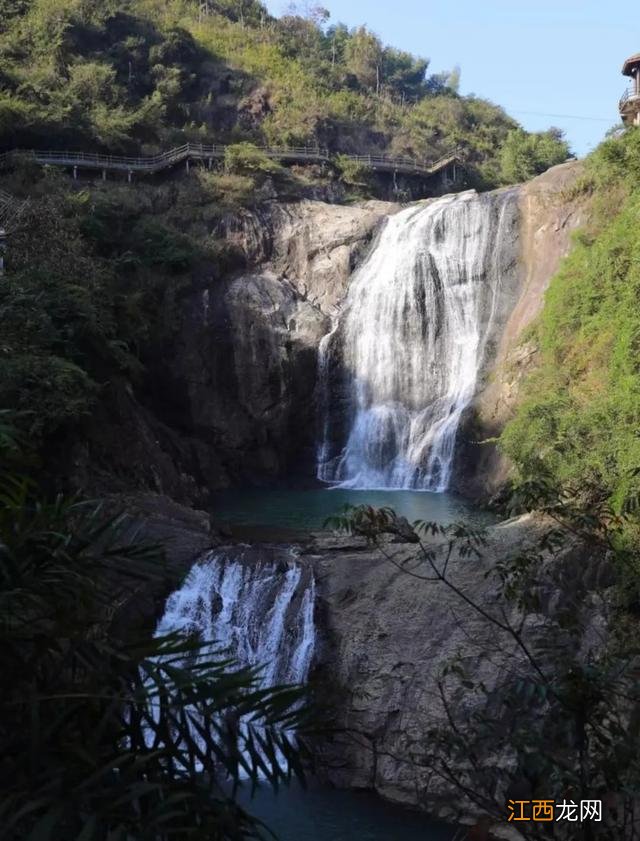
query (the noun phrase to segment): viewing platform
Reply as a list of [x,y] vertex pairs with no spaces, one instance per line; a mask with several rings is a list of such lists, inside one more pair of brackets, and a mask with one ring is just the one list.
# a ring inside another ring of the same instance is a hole
[[624,63],[622,69],[622,74],[631,78],[632,82],[619,101],[619,110],[622,121],[627,125],[640,125],[640,52],[628,58]]

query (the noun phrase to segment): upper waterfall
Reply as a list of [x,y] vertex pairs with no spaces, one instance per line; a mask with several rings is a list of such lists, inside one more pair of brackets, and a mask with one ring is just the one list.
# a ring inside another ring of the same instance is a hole
[[[456,435],[462,413],[472,399],[494,321],[503,275],[515,263],[505,234],[513,229],[515,201],[513,190],[480,195],[472,191],[410,207],[389,218],[368,258],[352,278],[343,314],[337,326],[321,345],[319,357],[319,397],[323,414],[318,452],[318,476],[321,480],[354,488],[408,488],[443,491],[450,483]],[[342,420],[334,418],[335,404],[345,403]]]

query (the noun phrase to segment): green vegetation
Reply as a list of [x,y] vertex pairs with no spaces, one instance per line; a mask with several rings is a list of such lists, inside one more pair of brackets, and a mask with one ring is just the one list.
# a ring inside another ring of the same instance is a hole
[[565,161],[568,156],[568,148],[560,130],[552,128],[545,132],[529,134],[520,129],[515,129],[509,132],[502,148],[501,157],[501,180],[505,183],[514,183],[523,182],[545,171],[550,167]]
[[637,222],[640,211],[640,131],[632,129],[603,143],[587,160],[586,174],[576,192],[591,202],[591,222],[575,237],[574,248],[549,286],[542,316],[535,326],[532,337],[539,347],[539,364],[525,383],[517,415],[502,434],[501,446],[517,467],[519,478],[545,474],[560,483],[570,480],[596,485],[620,508],[629,494],[640,489],[640,437],[640,307],[640,235]]
[[364,164],[354,160],[345,155],[338,155],[336,159],[336,165],[343,181],[349,185],[361,188],[367,188],[371,174],[371,170]]
[[[12,234],[6,265],[11,282],[0,284],[0,317],[4,325],[0,354],[0,405],[17,412],[21,429],[35,444],[60,430],[77,424],[91,411],[106,384],[118,376],[137,382],[143,376],[146,359],[175,329],[176,298],[193,284],[193,266],[205,260],[211,272],[225,272],[236,258],[209,233],[226,206],[211,198],[211,183],[216,177],[204,173],[175,185],[129,189],[125,186],[70,192],[65,177],[55,173],[38,173],[40,180],[30,182],[31,202],[18,230]],[[184,214],[191,220],[185,233]]]
[[[5,677],[0,705],[0,788],[0,823],[5,841],[156,841],[159,837],[171,841],[231,841],[265,837],[258,823],[234,802],[240,778],[268,780],[274,787],[302,771],[303,745],[293,743],[292,732],[305,721],[301,689],[261,689],[259,669],[240,669],[210,643],[175,634],[151,639],[147,628],[136,633],[127,621],[118,623],[118,610],[144,592],[162,591],[179,573],[166,565],[160,547],[127,540],[125,518],[107,516],[99,506],[74,499],[45,499],[29,480],[15,473],[20,458],[18,438],[2,416],[0,422],[0,666]],[[117,629],[127,628],[126,639]]]
[[267,156],[264,152],[253,144],[246,142],[230,145],[225,150],[224,164],[226,171],[237,174],[249,174],[256,173],[275,174],[283,172],[281,165]]
[[[428,76],[428,61],[385,45],[364,26],[351,30],[341,24],[329,25],[327,11],[320,8],[275,19],[256,1],[228,2],[172,0],[3,0],[0,10],[0,147],[96,148],[112,151],[152,151],[184,140],[281,145],[317,144],[342,153],[385,153],[433,159],[459,145],[477,185],[495,185],[505,177],[520,177],[523,168],[502,165],[499,150],[518,125],[501,109],[482,99],[458,95],[459,70]],[[549,143],[542,134],[533,143],[534,172],[548,159],[566,153],[566,144],[559,141],[553,150],[537,148]]]

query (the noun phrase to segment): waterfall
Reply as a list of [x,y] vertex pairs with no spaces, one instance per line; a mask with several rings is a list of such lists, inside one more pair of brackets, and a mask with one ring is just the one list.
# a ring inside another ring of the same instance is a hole
[[[191,569],[180,588],[171,594],[166,603],[164,613],[156,628],[156,637],[178,632],[209,643],[198,656],[204,660],[231,657],[238,667],[262,667],[260,682],[262,688],[305,683],[313,657],[315,641],[314,613],[315,597],[315,581],[310,567],[297,563],[294,549],[283,550],[287,556],[281,560],[263,560],[247,546],[225,551],[211,551],[201,558]],[[196,742],[203,741],[194,729],[191,734]],[[189,652],[183,665],[188,666],[192,656]]]
[[268,687],[280,684],[305,683],[314,650],[315,633],[313,616],[315,589],[314,576],[291,556],[284,562],[262,562],[243,556],[242,549],[239,557],[232,557],[228,553],[212,551],[194,565],[180,588],[170,595],[156,630],[157,637],[176,631],[197,635],[202,641],[214,641],[216,650],[224,650],[241,666],[263,666],[262,685]]
[[[415,205],[389,217],[371,253],[352,278],[343,313],[336,328],[321,345],[318,364],[319,402],[322,411],[317,476],[326,482],[352,488],[412,488],[442,492],[450,483],[456,435],[463,411],[472,400],[493,326],[504,274],[513,268],[513,232],[516,205],[514,190],[481,195],[472,191]],[[331,368],[340,367],[338,387]],[[334,419],[342,410],[342,424]]]
[[318,374],[317,378],[318,388],[318,403],[322,409],[321,428],[316,454],[317,470],[317,476],[322,481],[331,481],[332,477],[327,471],[330,449],[329,441],[330,417],[330,388],[329,353],[332,339],[338,327],[334,328],[320,340],[318,351]]

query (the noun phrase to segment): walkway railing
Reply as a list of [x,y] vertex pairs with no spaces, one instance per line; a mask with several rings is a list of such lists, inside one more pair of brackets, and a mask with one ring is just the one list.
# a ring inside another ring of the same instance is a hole
[[636,88],[634,84],[624,91],[622,96],[619,101],[619,106],[620,110],[629,102],[635,101],[640,99],[640,92]]
[[[21,159],[32,160],[39,164],[84,169],[96,169],[105,171],[143,172],[151,174],[183,162],[204,161],[211,165],[213,161],[224,158],[227,146],[188,143],[162,153],[150,156],[121,156],[98,153],[70,151],[14,150],[0,154],[0,167],[7,166],[13,161]],[[420,160],[407,157],[395,157],[384,155],[356,155],[348,154],[340,156],[375,170],[426,176],[434,175],[454,163],[461,163],[460,150],[456,148],[435,161]],[[307,162],[330,163],[337,157],[323,147],[258,147],[268,158],[289,162]]]

